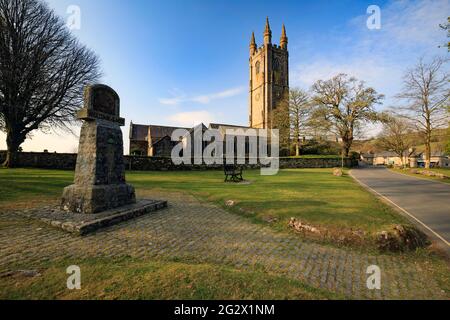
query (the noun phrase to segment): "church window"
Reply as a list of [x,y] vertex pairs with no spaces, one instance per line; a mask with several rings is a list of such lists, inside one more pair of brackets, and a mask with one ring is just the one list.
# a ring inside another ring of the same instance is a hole
[[274,70],[276,71],[280,71],[280,63],[279,59],[276,58],[274,61],[273,66]]
[[259,74],[260,72],[260,63],[261,62],[257,61],[255,66],[256,72],[256,74]]

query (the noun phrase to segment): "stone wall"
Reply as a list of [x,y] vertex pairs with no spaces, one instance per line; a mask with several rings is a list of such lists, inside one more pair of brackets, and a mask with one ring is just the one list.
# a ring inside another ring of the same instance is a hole
[[[221,169],[222,165],[216,165],[210,166],[204,165],[174,165],[170,158],[154,157],[142,157],[132,156],[134,157],[125,156],[126,170],[147,171],[165,171],[188,170],[202,170]],[[316,158],[280,158],[280,169],[297,168],[332,168],[341,166],[341,158],[321,158],[319,156]],[[352,167],[357,166],[357,161],[353,161],[349,159],[345,159],[344,163],[346,167]],[[243,167],[247,169],[259,169],[261,165],[251,165],[247,164]]]
[[[18,154],[18,166],[28,168],[56,169],[69,170],[75,170],[77,154],[49,153],[42,153],[22,152]],[[174,165],[170,158],[154,157],[124,156],[126,170],[147,171],[164,171],[187,170],[197,170],[220,169],[223,166],[188,165]],[[341,158],[322,158],[318,155],[317,158],[280,158],[280,168],[332,168],[341,166]],[[355,167],[358,163],[345,158],[345,167]],[[0,164],[6,159],[6,151],[0,151]],[[245,169],[255,169],[260,168],[260,165],[245,165]]]
[[[18,163],[18,167],[31,168],[54,169],[71,170],[75,169],[77,154],[52,153],[48,153],[42,152],[43,153],[27,152],[19,152],[17,155]],[[6,151],[0,151],[0,164],[3,163],[6,158]]]
[[148,154],[148,142],[146,141],[141,141],[131,140],[130,143],[130,154],[135,154],[143,156]]

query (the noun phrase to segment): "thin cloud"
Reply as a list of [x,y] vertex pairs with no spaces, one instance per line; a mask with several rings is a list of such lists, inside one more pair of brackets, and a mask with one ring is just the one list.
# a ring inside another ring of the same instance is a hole
[[314,83],[319,80],[324,80],[329,79],[340,73],[345,73],[365,81],[369,85],[379,90],[384,88],[389,91],[385,91],[382,93],[392,93],[389,87],[394,83],[398,83],[401,81],[402,69],[395,65],[391,64],[380,57],[372,59],[360,58],[356,57],[347,62],[336,63],[326,59],[319,59],[311,63],[299,64],[293,72],[292,83],[297,86],[308,88]]
[[159,101],[161,104],[168,105],[177,105],[184,101],[186,101],[185,99],[180,97],[175,97],[177,98],[160,98]]
[[[313,54],[307,59],[303,59],[291,69],[291,86],[299,86],[307,89],[316,81],[329,79],[339,73],[346,73],[365,81],[379,92],[386,95],[384,106],[394,105],[398,103],[393,97],[401,90],[403,73],[409,68],[417,63],[418,59],[423,56],[446,55],[446,50],[437,47],[445,42],[446,33],[439,28],[439,23],[445,23],[450,9],[450,0],[432,1],[410,1],[403,0],[389,2],[381,8],[381,30],[369,30],[366,25],[369,15],[363,14],[352,19],[348,22],[348,28],[340,34],[333,34],[333,39],[337,44],[332,51],[326,51]],[[367,130],[369,135],[375,135],[379,129],[375,127]]]
[[200,111],[182,112],[174,114],[168,117],[168,121],[173,125],[184,127],[193,127],[198,124],[202,123],[207,124],[214,122],[214,118],[212,114],[204,109]]
[[369,15],[357,16],[349,21],[349,26],[354,32],[350,38],[347,32],[341,35],[341,43],[335,50],[312,56],[308,60],[298,64],[292,70],[292,85],[308,87],[320,79],[328,79],[339,73],[346,73],[365,81],[380,92],[390,96],[395,95],[401,86],[403,72],[416,63],[418,58],[424,55],[446,54],[445,49],[438,49],[439,45],[445,42],[445,33],[439,27],[439,23],[444,23],[450,10],[449,0],[435,1],[408,1],[391,1],[385,6],[381,7],[381,30],[369,30],[366,25],[366,21]]
[[445,41],[445,33],[439,28],[439,24],[445,23],[450,9],[450,0],[430,1],[411,1],[403,0],[401,1],[393,1],[381,8],[381,29],[376,31],[369,31],[364,27],[367,16],[362,15],[355,18],[350,21],[350,25],[357,26],[361,26],[361,31],[365,34],[369,44],[374,44],[377,46],[400,46],[404,45],[408,47],[419,45],[436,46]]
[[203,95],[199,95],[190,97],[184,94],[179,93],[175,96],[170,98],[160,98],[159,101],[161,104],[168,105],[178,105],[182,103],[189,102],[193,102],[203,104],[208,104],[213,101],[216,100],[228,98],[239,95],[244,91],[244,87],[238,87],[236,88],[228,89],[220,92],[209,94]]

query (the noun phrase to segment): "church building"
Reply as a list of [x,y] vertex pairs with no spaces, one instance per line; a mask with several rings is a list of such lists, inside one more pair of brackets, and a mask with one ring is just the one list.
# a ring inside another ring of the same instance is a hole
[[[252,33],[250,44],[249,73],[250,77],[249,94],[249,127],[245,127],[228,124],[210,124],[208,129],[214,129],[223,131],[227,128],[238,128],[247,129],[251,128],[260,129],[269,129],[273,128],[273,124],[272,119],[274,111],[281,100],[289,94],[289,64],[288,41],[284,24],[283,23],[279,46],[272,43],[272,33],[268,17],[265,26],[263,45],[257,46],[254,33]],[[131,122],[129,138],[130,140],[130,155],[150,156],[159,157],[170,157],[170,150],[179,142],[172,142],[170,138],[172,133],[177,127],[135,124]]]
[[268,129],[272,128],[272,111],[276,108],[278,103],[289,93],[289,54],[287,49],[288,41],[286,34],[285,25],[282,26],[282,34],[280,40],[280,45],[272,44],[272,32],[267,18],[264,34],[264,44],[259,48],[256,43],[254,33],[252,35],[250,46],[250,83],[249,106],[249,127],[256,128]]

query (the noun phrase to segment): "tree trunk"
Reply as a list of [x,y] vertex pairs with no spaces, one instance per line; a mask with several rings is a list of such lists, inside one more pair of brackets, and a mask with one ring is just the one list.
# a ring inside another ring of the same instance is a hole
[[431,134],[429,131],[426,136],[425,149],[425,167],[426,169],[430,169],[431,165]]
[[343,143],[342,147],[341,156],[341,167],[344,168],[345,166],[345,159],[349,157],[350,147],[347,143]]
[[342,151],[343,157],[348,158],[349,156],[350,150],[353,142],[352,133],[344,133],[346,134],[341,134],[342,144]]
[[21,144],[24,140],[17,136],[13,131],[9,130],[7,133],[6,144],[7,142],[7,153],[6,158],[3,164],[1,164],[5,167],[9,168],[13,168],[17,166],[17,153],[19,148]]
[[400,165],[403,169],[404,168],[407,166],[405,165],[406,163],[405,159],[406,160],[405,154],[403,152],[401,153],[397,153],[397,157],[398,155],[400,159]]
[[350,150],[351,147],[347,144],[344,144],[342,152],[343,152],[343,156],[346,158],[350,157],[349,156]]

